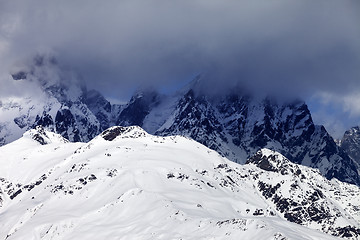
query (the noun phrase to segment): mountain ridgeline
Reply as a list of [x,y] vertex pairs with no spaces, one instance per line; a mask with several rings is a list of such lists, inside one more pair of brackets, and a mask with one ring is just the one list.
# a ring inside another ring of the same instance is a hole
[[77,84],[66,85],[63,80],[53,81],[42,81],[51,74],[43,74],[39,77],[38,68],[44,69],[44,64],[50,73],[56,66],[56,62],[43,60],[27,72],[13,74],[14,80],[26,82],[42,90],[42,96],[28,96],[23,99],[0,99],[0,115],[5,116],[0,118],[0,146],[8,143],[20,137],[27,130],[40,125],[61,135],[71,141],[89,141],[108,127],[116,125],[127,126],[138,125],[150,133],[161,136],[182,135],[193,139],[216,151],[220,154],[235,162],[243,164],[260,149],[265,148],[271,149],[282,154],[291,161],[295,163],[319,169],[324,176],[329,179],[336,178],[345,182],[360,185],[360,179],[356,165],[346,152],[336,144],[323,126],[314,125],[310,111],[304,102],[297,100],[284,103],[270,97],[264,98],[258,98],[235,91],[220,96],[208,95],[196,90],[200,84],[198,80],[171,96],[166,96],[153,91],[137,92],[127,104],[121,105],[112,104],[108,101],[98,92],[94,90],[88,91],[84,86]]

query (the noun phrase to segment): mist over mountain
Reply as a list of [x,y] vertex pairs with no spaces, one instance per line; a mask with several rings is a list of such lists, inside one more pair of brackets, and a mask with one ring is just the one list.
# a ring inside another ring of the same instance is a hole
[[[359,41],[360,31],[358,27],[360,7],[358,1],[302,1],[298,2],[278,1],[218,1],[214,0],[178,1],[167,2],[162,0],[140,1],[109,1],[102,3],[93,0],[87,1],[49,3],[44,0],[33,2],[19,0],[2,2],[0,13],[0,43],[1,75],[7,73],[14,63],[34,54],[39,51],[54,52],[61,63],[81,74],[89,87],[100,90],[105,96],[129,98],[129,89],[142,85],[161,87],[188,81],[199,73],[205,74],[210,87],[218,82],[217,86],[231,85],[235,82],[239,82],[251,89],[256,88],[260,91],[273,91],[279,94],[299,94],[303,97],[317,93],[328,93],[332,98],[349,96],[359,90],[359,58],[360,46]],[[9,94],[11,90],[2,90],[0,94]],[[6,81],[1,77],[2,85]]]
[[1,2],[0,11],[0,84],[7,88],[0,87],[0,96],[21,96],[24,90],[16,90],[16,85],[9,80],[8,74],[16,63],[21,62],[39,52],[52,52],[61,64],[79,75],[90,89],[97,89],[107,98],[122,102],[129,100],[134,90],[140,86],[149,86],[169,92],[182,86],[199,74],[204,75],[210,89],[231,88],[235,82],[253,91],[300,97],[307,102],[317,123],[324,125],[337,138],[341,138],[343,132],[353,126],[359,125],[360,107],[358,99],[360,71],[358,67],[360,63],[360,30],[358,26],[360,5],[357,1],[299,1],[295,2],[281,1],[224,1],[210,0],[182,1],[178,0],[170,2],[161,0],[141,1],[109,1],[100,4],[97,0],[53,3],[43,0],[32,2],[21,0]]
[[153,88],[136,91],[129,102],[122,105],[109,103],[99,92],[92,90],[87,90],[86,86],[75,78],[69,78],[69,72],[61,73],[61,67],[51,55],[44,56],[36,56],[29,66],[12,73],[13,80],[23,87],[34,88],[39,93],[22,98],[3,98],[0,110],[3,117],[0,123],[0,140],[2,145],[10,142],[18,138],[27,130],[39,125],[60,134],[70,141],[89,141],[101,132],[111,126],[140,126],[150,133],[163,136],[176,135],[187,136],[205,145],[231,160],[242,164],[260,149],[265,147],[281,153],[291,161],[304,165],[318,168],[322,174],[329,179],[336,178],[343,181],[355,184],[360,184],[360,179],[356,165],[343,150],[339,148],[324,127],[314,123],[306,103],[301,100],[260,94],[253,95],[253,91],[248,91],[237,84],[230,90],[209,91],[208,85],[203,76],[199,75],[190,83],[173,94],[162,94]]
[[46,239],[111,238],[115,236],[128,238],[239,239],[331,239],[336,237],[359,239],[360,133],[360,119],[360,2],[351,0],[289,1],[148,0],[100,1],[92,0],[66,1],[35,0],[0,1],[0,236],[7,239],[42,238]]

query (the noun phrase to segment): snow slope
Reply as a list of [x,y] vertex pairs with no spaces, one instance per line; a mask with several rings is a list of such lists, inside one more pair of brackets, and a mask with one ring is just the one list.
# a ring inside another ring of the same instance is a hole
[[[281,155],[266,149],[260,151],[243,166],[231,162],[214,151],[188,138],[177,136],[162,137],[150,135],[138,127],[111,127],[88,143],[70,143],[59,135],[48,132],[41,128],[28,131],[21,139],[1,147],[0,152],[0,239],[334,239],[330,234],[355,239],[359,236],[359,225],[360,193],[358,187],[334,180],[329,181],[322,177],[318,171],[291,163]],[[297,216],[302,222],[293,223],[290,218],[296,212],[295,205],[286,203],[290,196],[294,202],[301,202],[305,207],[298,213],[307,212],[307,214]],[[317,212],[320,207],[325,208],[325,218]]]

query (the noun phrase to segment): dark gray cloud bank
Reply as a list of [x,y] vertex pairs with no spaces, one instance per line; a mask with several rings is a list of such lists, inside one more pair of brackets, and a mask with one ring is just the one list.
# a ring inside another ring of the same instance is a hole
[[[325,0],[313,1],[309,0],[293,1],[190,0],[109,0],[105,1],[85,0],[63,1],[34,0],[12,1],[0,0],[0,69],[3,73],[8,71],[14,63],[34,54],[39,51],[51,51],[63,65],[79,73],[90,88],[97,88],[107,96],[120,99],[128,97],[129,91],[140,85],[161,86],[169,87],[184,84],[197,74],[202,73],[209,86],[232,86],[236,81],[251,89],[279,94],[297,95],[315,102],[315,117],[321,121],[334,115],[325,108],[334,103],[339,105],[339,111],[346,112],[353,123],[360,114],[360,85],[360,2],[356,0],[351,1]],[[0,80],[0,85],[4,84],[5,80]]]

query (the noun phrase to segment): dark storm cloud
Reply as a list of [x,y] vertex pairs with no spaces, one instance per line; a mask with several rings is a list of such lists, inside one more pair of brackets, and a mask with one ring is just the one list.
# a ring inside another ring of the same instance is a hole
[[329,92],[342,95],[354,90],[360,90],[360,9],[358,1],[308,1],[294,1],[176,0],[119,0],[99,1],[89,0],[59,1],[19,1],[13,0],[0,2],[0,53],[3,66],[33,54],[37,51],[50,50],[55,52],[60,62],[80,73],[90,87],[99,89],[107,95],[114,96],[123,94],[130,88],[137,85],[170,85],[180,81],[185,81],[198,73],[203,73],[210,86],[229,86],[238,80],[245,86],[263,91],[312,94],[317,91]]

